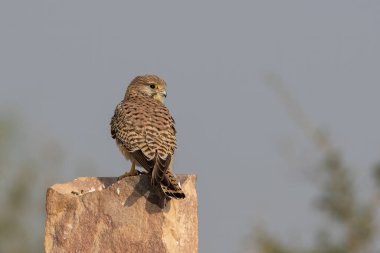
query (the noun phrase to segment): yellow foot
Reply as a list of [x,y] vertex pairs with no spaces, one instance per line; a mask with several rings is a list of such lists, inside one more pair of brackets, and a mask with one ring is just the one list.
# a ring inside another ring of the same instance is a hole
[[119,176],[117,180],[119,181],[120,180],[126,177],[135,176],[139,175],[139,172],[136,170],[132,170],[134,171],[127,172],[120,176]]
[[136,170],[135,162],[132,162],[132,165],[130,171],[120,176],[119,176],[117,180],[118,180],[122,179],[126,177],[135,176],[139,174],[139,171]]

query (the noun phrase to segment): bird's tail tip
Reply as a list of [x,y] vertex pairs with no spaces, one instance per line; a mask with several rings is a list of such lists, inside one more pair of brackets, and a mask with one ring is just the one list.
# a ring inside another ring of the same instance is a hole
[[161,188],[165,195],[170,198],[180,199],[184,199],[186,196],[182,189],[179,187],[175,189],[171,189],[163,185],[161,185]]
[[172,170],[166,170],[164,175],[163,179],[160,184],[161,186],[161,188],[165,195],[170,198],[180,199],[184,199],[185,198],[185,194],[182,189],[179,181],[176,177],[171,171]]

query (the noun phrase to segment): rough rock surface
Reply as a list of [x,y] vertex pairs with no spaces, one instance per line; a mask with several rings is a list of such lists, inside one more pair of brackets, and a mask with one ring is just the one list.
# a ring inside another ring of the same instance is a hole
[[60,253],[83,252],[100,253],[137,252],[158,252],[163,253],[170,252],[193,253],[198,252],[198,213],[197,209],[196,176],[192,175],[178,176],[186,196],[184,200],[166,200],[161,192],[151,187],[149,175],[139,175],[141,176],[128,177],[118,181],[114,178],[79,178],[67,183],[54,185],[48,189],[46,203],[47,216],[45,232],[45,249],[47,253],[56,252]]

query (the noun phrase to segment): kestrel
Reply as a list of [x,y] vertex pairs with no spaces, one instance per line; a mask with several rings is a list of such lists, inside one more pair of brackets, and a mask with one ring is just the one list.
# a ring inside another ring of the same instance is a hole
[[175,122],[164,102],[167,94],[165,81],[159,77],[154,75],[145,75],[134,78],[128,87],[123,100],[116,107],[115,112],[110,124],[112,137],[116,140],[117,145],[126,159],[131,161],[132,165],[130,171],[119,177],[119,179],[129,176],[138,175],[135,165],[143,167],[149,173],[151,173],[151,183],[155,186],[159,185],[167,197],[171,197],[179,199],[185,198],[185,195],[172,171],[172,167],[174,160],[174,154],[176,147],[176,135]]

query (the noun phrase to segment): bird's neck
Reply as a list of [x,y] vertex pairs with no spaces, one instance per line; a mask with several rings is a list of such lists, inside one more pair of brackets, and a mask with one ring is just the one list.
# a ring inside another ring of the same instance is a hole
[[159,102],[163,104],[164,104],[164,97],[159,94],[154,94],[150,96],[150,95],[143,93],[139,91],[133,90],[131,90],[125,94],[124,100],[135,98],[141,98],[154,100]]

